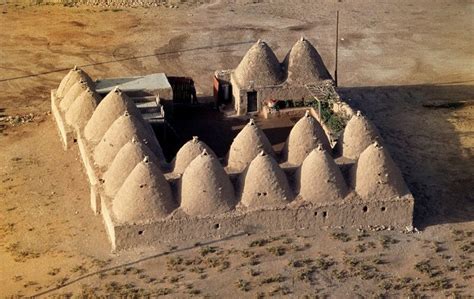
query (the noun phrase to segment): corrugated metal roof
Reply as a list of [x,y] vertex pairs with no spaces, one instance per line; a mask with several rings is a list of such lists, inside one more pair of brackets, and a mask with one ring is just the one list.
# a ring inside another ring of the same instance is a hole
[[149,74],[151,75],[140,76],[121,78],[114,78],[99,80],[96,81],[96,91],[100,94],[108,93],[114,88],[118,86],[125,93],[129,92],[145,90],[154,91],[152,90],[170,89],[172,88],[168,80],[168,79],[164,73]]

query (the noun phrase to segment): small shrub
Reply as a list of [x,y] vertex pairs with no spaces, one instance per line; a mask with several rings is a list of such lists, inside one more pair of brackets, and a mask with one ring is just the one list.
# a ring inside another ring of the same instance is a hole
[[286,251],[286,248],[283,246],[277,246],[273,247],[267,248],[268,251],[276,256],[281,256],[285,255]]
[[250,265],[254,266],[260,264],[260,260],[259,260],[258,256],[253,256],[250,258],[249,265]]
[[47,274],[51,276],[55,276],[56,275],[60,272],[60,268],[54,268],[50,270],[50,272],[49,270]]
[[439,290],[448,289],[452,288],[452,284],[450,282],[447,278],[441,278],[426,284],[425,286],[429,288],[431,290],[437,291]]
[[335,264],[335,263],[332,259],[328,259],[322,257],[315,260],[315,265],[316,269],[325,270],[329,269],[329,268]]
[[335,232],[331,234],[333,238],[333,239],[343,241],[341,242],[346,242],[351,241],[351,239],[347,233],[341,232]]
[[276,286],[269,294],[272,296],[274,296],[278,294],[284,295],[288,295],[292,293],[291,289],[287,286]]
[[266,245],[271,242],[270,240],[266,239],[258,239],[256,240],[255,240],[249,243],[249,247],[261,247]]
[[384,249],[388,249],[389,248],[391,244],[395,244],[399,242],[399,241],[389,236],[384,235],[380,237],[380,242],[382,246]]
[[166,288],[160,288],[156,290],[153,294],[159,296],[165,296],[171,294],[173,292],[172,289]]
[[434,267],[430,264],[429,260],[425,260],[425,261],[420,262],[415,265],[415,269],[420,272],[428,275],[429,277],[433,277],[439,274],[435,267]]
[[316,269],[316,267],[312,266],[312,267],[304,269],[298,272],[298,276],[296,277],[302,281],[304,281],[312,283],[313,279],[313,274],[315,273]]
[[251,287],[250,282],[246,281],[242,279],[239,279],[236,283],[236,287],[245,292],[247,292],[251,290]]
[[252,277],[255,277],[260,275],[261,273],[261,272],[255,269],[250,269],[250,270],[249,272]]
[[285,281],[286,279],[287,278],[279,274],[278,275],[267,278],[261,280],[260,285],[275,283],[280,283]]
[[206,247],[201,248],[200,252],[201,256],[205,256],[209,254],[214,253],[216,252],[218,248],[216,247],[208,246],[204,246]]
[[305,259],[293,260],[289,262],[289,265],[296,268],[303,267],[303,266],[311,264],[313,261],[312,259],[309,258]]

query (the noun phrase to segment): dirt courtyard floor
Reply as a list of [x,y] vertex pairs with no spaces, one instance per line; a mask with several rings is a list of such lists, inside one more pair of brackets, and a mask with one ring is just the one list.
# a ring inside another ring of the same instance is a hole
[[[174,8],[132,8],[64,7],[60,5],[23,6],[0,0],[0,296],[27,296],[144,295],[173,298],[196,297],[218,298],[289,296],[296,298],[435,297],[467,298],[474,296],[474,100],[474,4],[470,1],[439,0],[395,1],[356,0],[352,1],[306,0],[223,0],[201,5],[185,3]],[[89,206],[89,189],[77,148],[64,152],[50,112],[50,92],[73,65],[79,65],[94,78],[137,75],[156,72],[193,77],[197,85],[198,96],[209,97],[212,91],[212,78],[214,70],[234,68],[251,44],[260,38],[268,42],[281,59],[302,34],[315,44],[332,74],[334,70],[335,20],[336,10],[340,11],[339,87],[344,98],[368,116],[380,130],[386,144],[399,166],[416,201],[414,225],[420,231],[332,229],[324,227],[317,231],[289,231],[266,234],[249,232],[226,239],[164,245],[160,247],[112,253],[101,217],[94,216]]]

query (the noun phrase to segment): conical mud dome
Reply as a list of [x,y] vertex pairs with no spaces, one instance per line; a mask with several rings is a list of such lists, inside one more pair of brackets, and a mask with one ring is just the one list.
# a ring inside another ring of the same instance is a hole
[[284,78],[280,63],[271,49],[265,42],[260,40],[251,47],[235,70],[234,75],[238,82],[239,83],[244,86],[249,85],[252,81],[256,86],[275,85],[281,83]]
[[380,140],[379,134],[377,130],[373,124],[365,117],[361,115],[359,110],[356,115],[353,116],[347,124],[345,128],[340,142],[342,143],[342,152],[343,156],[352,159],[356,160],[363,151],[370,145],[376,141]]
[[185,170],[182,177],[181,192],[181,207],[184,212],[192,216],[201,216],[214,215],[232,210],[235,205],[235,196],[232,184],[227,174],[216,158],[209,154],[205,151],[192,161]]
[[63,98],[72,86],[76,83],[82,80],[88,83],[89,86],[94,86],[93,81],[86,72],[76,67],[74,67],[74,68],[70,70],[68,74],[64,77],[59,86],[56,92],[56,96],[60,98]]
[[242,174],[241,181],[241,200],[242,204],[250,208],[256,208],[276,206],[285,204],[292,200],[292,195],[286,176],[275,160],[270,156],[266,154],[262,151],[250,164],[246,171]]
[[59,105],[61,111],[66,112],[72,104],[82,93],[83,92],[89,88],[89,87],[85,81],[81,80],[80,80],[73,85],[65,95],[61,101]]
[[194,136],[193,139],[184,144],[177,153],[174,161],[173,162],[173,172],[175,173],[182,174],[190,163],[205,150],[206,150],[208,154],[213,156],[213,157],[217,158],[214,152],[203,142],[199,140],[197,136]]
[[351,183],[357,193],[362,198],[368,200],[379,200],[386,199],[397,196],[403,196],[409,192],[399,169],[394,162],[385,148],[381,146],[376,142],[365,149],[360,156],[359,159],[352,169],[351,178]]
[[326,151],[332,151],[327,137],[323,129],[317,120],[310,115],[308,110],[305,115],[295,124],[290,133],[282,152],[284,159],[288,162],[295,165],[300,165],[311,151],[321,144]]
[[259,129],[252,118],[247,125],[242,129],[232,142],[228,155],[228,167],[234,170],[240,171],[247,167],[250,163],[262,150],[267,153],[273,156],[274,154],[271,144],[261,129]]
[[114,121],[126,112],[133,116],[138,117],[140,114],[137,108],[131,99],[119,89],[116,88],[107,94],[98,106],[85,128],[84,133],[86,139],[93,144],[97,144],[101,139]]
[[65,115],[65,119],[68,124],[69,125],[82,130],[90,119],[100,100],[98,95],[93,91],[88,88],[87,90],[81,93],[71,105],[67,111]]
[[149,222],[161,219],[170,214],[177,206],[173,200],[170,187],[157,165],[152,162],[146,161],[139,162],[124,182],[122,187],[118,191],[113,201],[113,211],[118,221],[124,223]]
[[147,146],[134,139],[123,146],[117,154],[110,166],[103,176],[104,182],[104,190],[107,196],[113,198],[119,189],[123,184],[125,180],[135,167],[139,163],[146,157],[148,157],[149,161],[156,165],[160,165],[160,161],[158,159]]
[[94,150],[94,161],[97,166],[107,168],[113,160],[118,152],[127,142],[133,138],[147,145],[150,149],[158,158],[161,162],[160,156],[156,153],[162,153],[161,147],[156,140],[156,137],[150,135],[148,130],[144,127],[143,122],[133,116],[126,113],[124,115],[119,117],[110,127],[104,135],[104,136]]
[[287,55],[283,63],[288,73],[288,80],[291,81],[301,83],[305,83],[329,79],[332,79],[320,55],[310,42],[303,38],[301,39],[297,41]]
[[[68,90],[66,90],[66,87],[70,88],[75,82],[73,84],[69,85],[69,81],[71,77],[73,72],[78,68],[75,67],[69,71],[63,78],[60,83],[56,91],[56,96],[60,98],[63,97],[64,97]],[[67,86],[68,85],[70,86]]]
[[318,148],[313,150],[307,157],[296,174],[297,182],[297,192],[299,193],[303,200],[316,203],[328,203],[343,199],[348,192],[348,189],[341,172],[338,166],[327,152],[320,146]]

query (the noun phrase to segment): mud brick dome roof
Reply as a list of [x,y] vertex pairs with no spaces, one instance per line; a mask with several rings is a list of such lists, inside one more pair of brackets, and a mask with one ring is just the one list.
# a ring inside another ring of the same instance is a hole
[[160,162],[153,152],[144,144],[135,139],[132,139],[120,149],[107,171],[103,174],[104,184],[104,190],[106,195],[113,198],[119,189],[123,184],[125,180],[135,167],[139,163],[147,156],[149,161],[160,166]]
[[68,124],[74,127],[82,130],[90,119],[100,100],[99,95],[90,89],[88,88],[80,94],[74,101],[68,109],[65,115],[65,119]]
[[147,129],[142,118],[138,118],[125,112],[126,113],[114,121],[94,150],[94,160],[96,165],[103,168],[103,167],[107,168],[111,163],[121,148],[129,141],[134,138],[147,145],[158,158],[161,162],[160,155],[162,155],[162,150],[157,140],[155,135],[151,135]]
[[361,154],[357,163],[353,167],[351,175],[351,182],[354,187],[357,194],[362,198],[368,200],[378,200],[381,198],[387,198],[406,195],[409,192],[398,167],[397,167],[386,149],[377,142],[375,142],[367,147]]
[[77,67],[74,67],[74,68],[70,70],[68,74],[63,78],[56,92],[56,94],[59,98],[63,98],[72,86],[76,83],[82,80],[83,81],[87,82],[89,86],[93,86],[94,85],[93,81],[86,72],[85,72]]
[[108,93],[100,103],[85,128],[84,133],[85,136],[88,141],[94,144],[98,143],[115,120],[126,112],[136,117],[140,115],[138,109],[130,98],[118,88],[116,88]]
[[348,192],[348,189],[341,172],[338,166],[327,152],[320,145],[318,148],[314,149],[306,158],[297,173],[297,189],[303,200],[316,203],[327,203],[336,200],[343,199]]
[[284,75],[278,60],[271,48],[262,40],[258,40],[248,51],[240,63],[234,71],[234,75],[238,83],[244,86],[249,85],[251,81],[257,86],[274,85],[280,84],[284,79]]
[[174,161],[173,162],[173,172],[181,174],[185,171],[186,167],[198,156],[205,150],[206,150],[208,154],[217,157],[210,147],[203,142],[199,140],[197,136],[194,136],[191,140],[184,144],[177,153]]
[[122,187],[118,191],[112,203],[113,207],[113,211],[118,221],[130,223],[143,222],[149,222],[163,218],[170,214],[178,205],[173,201],[170,186],[161,172],[158,165],[146,159],[138,163],[124,182]]
[[286,204],[292,200],[292,194],[285,174],[278,164],[273,158],[262,151],[255,157],[246,170],[241,176],[241,203],[250,208],[256,208],[276,206]]
[[290,132],[283,150],[283,157],[288,162],[295,165],[300,165],[309,153],[319,145],[320,143],[326,151],[332,150],[324,130],[316,119],[310,115],[308,110],[303,117],[296,123]]
[[183,173],[181,185],[181,207],[184,212],[192,216],[202,216],[213,215],[226,212],[232,210],[235,205],[235,193],[231,182],[227,174],[217,159],[205,150],[192,161]]
[[304,83],[332,79],[320,55],[315,48],[309,41],[302,37],[302,38],[297,41],[288,53],[284,60],[283,64],[287,72],[287,79],[293,82]]
[[252,118],[247,125],[242,129],[232,142],[228,155],[228,167],[240,171],[244,169],[262,150],[271,155],[274,155],[271,144],[266,136],[260,128],[255,123]]
[[342,152],[343,156],[349,158],[356,160],[362,152],[370,145],[376,141],[380,139],[378,131],[372,123],[358,111],[354,116],[350,119],[345,128],[341,139],[342,147]]
[[59,105],[61,111],[66,112],[75,100],[81,93],[89,88],[91,88],[92,87],[87,84],[87,82],[81,79],[81,80],[75,83],[72,86],[65,95],[61,101]]

